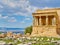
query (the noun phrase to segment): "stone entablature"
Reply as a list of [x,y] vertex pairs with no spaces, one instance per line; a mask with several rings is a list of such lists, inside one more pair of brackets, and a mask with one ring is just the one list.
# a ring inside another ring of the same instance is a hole
[[[59,15],[60,17],[60,8],[55,8],[53,9],[48,9],[42,10],[38,10],[34,13],[32,13],[33,17],[33,28],[32,35],[33,35],[37,36],[35,35],[43,36],[52,36],[53,34],[53,37],[58,35],[60,30],[60,25],[59,27],[60,23],[59,18],[60,20]],[[54,34],[55,34],[55,35],[54,36]]]
[[48,9],[40,9],[42,10],[38,9],[34,12],[36,13],[42,13],[51,12],[55,12],[60,10],[60,8],[50,8]]

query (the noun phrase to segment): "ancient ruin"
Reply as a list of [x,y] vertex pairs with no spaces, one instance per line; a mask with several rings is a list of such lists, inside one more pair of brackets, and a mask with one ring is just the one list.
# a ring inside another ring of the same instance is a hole
[[56,37],[60,35],[60,8],[54,8],[52,9],[45,9],[39,10],[41,9],[36,10],[33,14],[32,12],[33,18],[33,30],[31,35],[34,36],[45,36]]

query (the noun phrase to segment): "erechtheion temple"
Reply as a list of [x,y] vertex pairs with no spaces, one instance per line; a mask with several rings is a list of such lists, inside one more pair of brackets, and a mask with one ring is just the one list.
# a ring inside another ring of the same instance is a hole
[[33,14],[32,12],[33,18],[33,30],[31,35],[34,36],[47,36],[56,37],[60,35],[60,8],[54,8],[52,9],[45,9],[39,10],[41,9],[36,10]]

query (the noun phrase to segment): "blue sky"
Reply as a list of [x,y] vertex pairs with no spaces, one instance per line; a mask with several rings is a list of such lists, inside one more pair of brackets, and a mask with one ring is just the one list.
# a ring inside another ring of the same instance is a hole
[[55,8],[60,7],[60,0],[0,0],[0,27],[4,27],[15,28],[24,28],[29,26],[32,25],[32,19],[33,21],[32,14],[33,12],[38,9],[42,9],[51,8]]

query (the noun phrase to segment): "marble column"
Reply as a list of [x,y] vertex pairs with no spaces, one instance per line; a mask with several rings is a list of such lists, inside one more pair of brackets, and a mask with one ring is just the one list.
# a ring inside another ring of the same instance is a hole
[[41,15],[39,18],[39,25],[41,26],[42,25],[41,22]]
[[38,18],[36,17],[32,17],[34,18],[33,23],[34,26],[38,26]]
[[33,17],[33,24],[35,27],[35,17]]
[[48,16],[46,16],[46,25],[48,25]]
[[36,23],[35,21],[37,27],[38,25],[38,17],[36,17]]
[[52,25],[56,25],[56,18],[54,16],[52,20]]

